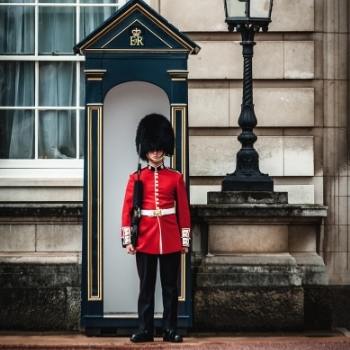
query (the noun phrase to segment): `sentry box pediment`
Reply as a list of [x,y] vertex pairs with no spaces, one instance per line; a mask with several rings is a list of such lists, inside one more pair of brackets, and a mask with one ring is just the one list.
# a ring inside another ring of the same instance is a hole
[[200,47],[167,21],[142,0],[131,0],[124,6],[78,44],[74,47],[75,53],[85,54],[101,52],[108,53],[125,52],[162,53],[178,51],[193,54],[199,53]]

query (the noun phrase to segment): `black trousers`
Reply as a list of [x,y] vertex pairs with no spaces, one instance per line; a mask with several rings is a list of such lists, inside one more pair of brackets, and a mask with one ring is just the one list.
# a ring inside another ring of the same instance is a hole
[[159,259],[160,269],[160,276],[162,289],[163,307],[163,329],[176,329],[177,323],[178,291],[177,284],[180,265],[181,252],[162,255],[157,255],[142,253],[138,253],[136,253],[136,260],[138,273],[140,280],[140,290],[138,302],[138,306],[139,326],[141,330],[146,330],[153,333],[154,327],[154,299],[156,279],[157,269],[157,262]]

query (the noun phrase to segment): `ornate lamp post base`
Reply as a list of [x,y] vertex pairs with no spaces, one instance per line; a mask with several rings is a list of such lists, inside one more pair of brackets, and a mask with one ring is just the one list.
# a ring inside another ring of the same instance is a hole
[[237,176],[232,174],[225,177],[222,183],[222,191],[260,191],[273,192],[273,181],[271,177],[262,173],[260,176],[252,175],[254,176]]

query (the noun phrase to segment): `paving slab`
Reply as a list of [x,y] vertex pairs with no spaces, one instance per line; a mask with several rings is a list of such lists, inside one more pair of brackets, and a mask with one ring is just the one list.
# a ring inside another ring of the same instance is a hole
[[180,344],[176,344],[164,343],[161,338],[156,338],[153,343],[132,344],[127,337],[88,337],[82,334],[32,333],[0,333],[0,349],[13,350],[95,350],[141,349],[211,349],[258,350],[266,349],[273,350],[350,350],[350,338],[342,333],[289,334],[246,334],[204,335],[193,335],[184,338],[184,342]]

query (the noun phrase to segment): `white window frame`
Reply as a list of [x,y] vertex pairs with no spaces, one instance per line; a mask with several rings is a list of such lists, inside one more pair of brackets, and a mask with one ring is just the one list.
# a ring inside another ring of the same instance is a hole
[[[80,150],[80,112],[86,109],[80,105],[80,63],[85,61],[85,57],[78,55],[61,55],[55,56],[43,55],[39,55],[39,7],[72,7],[76,8],[76,42],[80,42],[80,7],[119,7],[125,4],[129,0],[117,0],[113,3],[108,4],[102,3],[80,3],[80,0],[73,3],[40,3],[39,0],[29,3],[0,3],[0,6],[11,6],[34,7],[34,29],[35,33],[34,42],[34,55],[0,55],[0,61],[12,61],[14,62],[25,61],[34,63],[34,81],[35,97],[34,106],[0,106],[0,110],[30,110],[34,111],[35,128],[34,138],[35,146],[34,159],[0,159],[0,185],[5,182],[8,186],[9,178],[13,180],[27,178],[40,178],[44,176],[47,178],[53,178],[72,177],[82,177],[82,172],[84,160],[79,158]],[[38,159],[38,129],[39,113],[44,110],[71,110],[76,111],[76,159]],[[75,63],[76,73],[76,100],[74,106],[39,106],[39,62],[70,62]],[[60,175],[59,169],[65,170]]]

